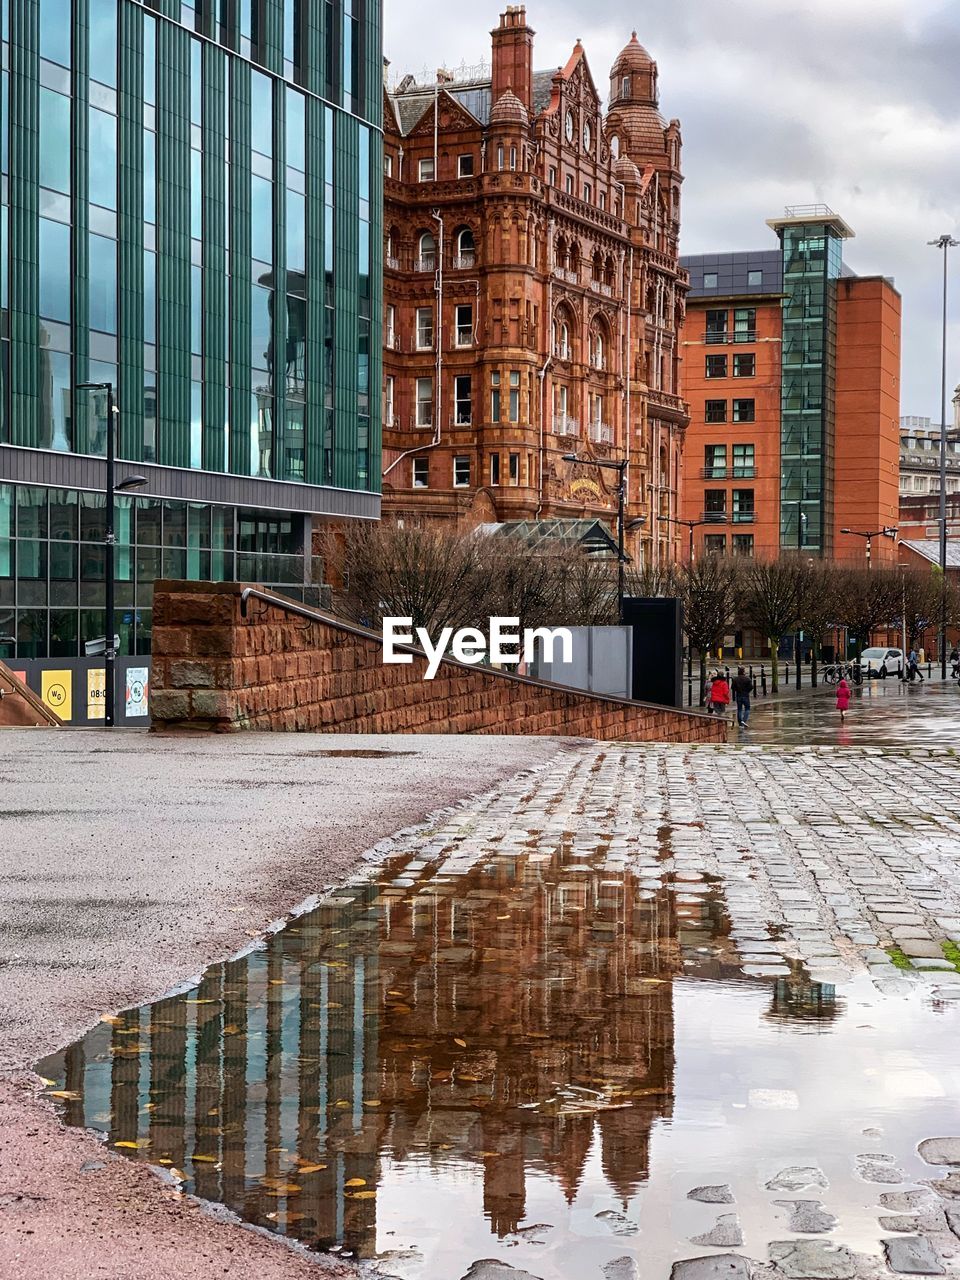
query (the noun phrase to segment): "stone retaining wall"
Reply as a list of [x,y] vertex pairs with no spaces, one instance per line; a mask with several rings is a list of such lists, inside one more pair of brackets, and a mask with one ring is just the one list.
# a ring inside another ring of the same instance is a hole
[[446,659],[432,682],[423,680],[427,657],[417,648],[411,665],[383,665],[381,636],[324,614],[316,620],[301,618],[278,605],[251,598],[246,619],[240,615],[242,584],[158,581],[154,593],[151,710],[154,729],[228,732],[246,729],[372,733],[466,733],[560,735],[612,740],[679,742],[724,742],[726,725],[712,717],[623,700],[600,697]]

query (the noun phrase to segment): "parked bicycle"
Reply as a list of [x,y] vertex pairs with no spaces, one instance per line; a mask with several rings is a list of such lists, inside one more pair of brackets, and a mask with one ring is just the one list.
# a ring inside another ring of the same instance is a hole
[[826,684],[835,685],[839,683],[842,678],[851,683],[859,683],[860,673],[859,664],[847,662],[828,664],[823,671],[823,679]]

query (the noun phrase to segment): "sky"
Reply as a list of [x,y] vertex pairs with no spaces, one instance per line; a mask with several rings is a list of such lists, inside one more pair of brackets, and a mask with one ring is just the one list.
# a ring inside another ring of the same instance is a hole
[[[960,241],[960,5],[954,0],[678,0],[630,5],[613,0],[527,0],[527,19],[536,31],[534,69],[561,66],[580,37],[599,92],[606,94],[610,66],[633,30],[658,63],[661,113],[682,123],[684,175],[681,250],[684,254],[775,247],[776,239],[764,222],[792,204],[825,203],[844,218],[857,235],[844,246],[845,261],[858,273],[892,275],[904,301],[901,412],[940,419],[943,254],[926,243],[947,232]],[[442,0],[385,0],[385,48],[391,82],[409,71],[432,80],[436,68],[490,61],[490,33],[506,4],[479,0],[466,7]],[[960,248],[952,251],[949,274],[948,403],[960,378]]]

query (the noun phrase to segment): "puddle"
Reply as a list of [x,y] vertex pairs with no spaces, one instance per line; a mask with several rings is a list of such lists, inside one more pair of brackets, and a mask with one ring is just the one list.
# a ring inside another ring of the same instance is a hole
[[[226,1205],[254,1224],[363,1262],[364,1275],[416,1280],[459,1280],[477,1258],[499,1259],[544,1280],[603,1276],[603,1267],[626,1254],[643,1259],[643,1280],[667,1278],[673,1259],[702,1255],[719,1216],[735,1215],[747,1257],[766,1259],[768,1241],[791,1239],[791,1196],[820,1203],[811,1220],[837,1226],[821,1239],[880,1255],[879,1196],[939,1175],[915,1154],[920,1139],[959,1133],[958,1008],[879,996],[867,981],[842,990],[812,982],[796,964],[780,978],[744,976],[717,885],[695,875],[672,875],[655,854],[638,865],[620,841],[526,832],[498,839],[455,843],[432,863],[425,852],[382,864],[371,883],[352,883],[242,957],[210,968],[196,987],[101,1022],[83,1040],[37,1065],[61,1099],[67,1123],[99,1129],[120,1153],[177,1171],[189,1192]],[[902,1170],[903,1184],[866,1180],[877,1167]],[[687,1195],[728,1186],[730,1197],[710,1203]]]

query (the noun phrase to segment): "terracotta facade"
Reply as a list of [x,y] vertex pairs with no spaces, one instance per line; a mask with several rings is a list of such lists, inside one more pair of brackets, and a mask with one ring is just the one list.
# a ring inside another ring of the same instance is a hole
[[667,560],[680,544],[676,526],[656,515],[676,515],[686,411],[680,392],[680,345],[687,281],[679,259],[681,127],[658,112],[657,65],[633,36],[610,70],[609,110],[604,114],[584,50],[578,41],[562,70],[533,71],[533,33],[522,8],[507,8],[492,36],[492,65],[455,74],[439,71],[436,84],[421,85],[409,76],[385,94],[385,202],[384,513],[387,518],[437,518],[463,527],[515,519],[600,518],[613,530],[616,518],[616,470],[562,460],[568,452],[588,460],[627,460],[627,518],[646,522],[627,533],[627,551],[638,561]]

